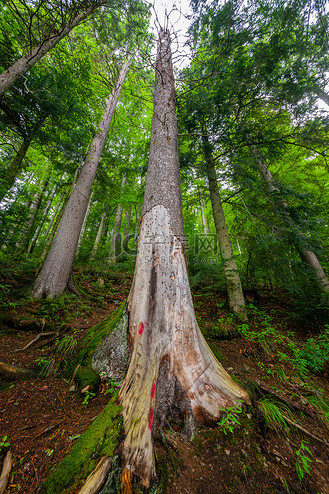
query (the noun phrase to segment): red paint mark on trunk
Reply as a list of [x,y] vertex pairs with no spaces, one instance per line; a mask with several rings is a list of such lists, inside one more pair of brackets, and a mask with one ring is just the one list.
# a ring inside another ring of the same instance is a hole
[[145,327],[143,322],[142,321],[139,325],[138,334],[141,336],[143,333]]
[[151,407],[149,413],[149,415],[148,426],[151,431],[153,423],[154,415],[154,409],[155,411],[154,407]]
[[155,396],[156,386],[155,380],[152,385],[151,396],[152,400]]

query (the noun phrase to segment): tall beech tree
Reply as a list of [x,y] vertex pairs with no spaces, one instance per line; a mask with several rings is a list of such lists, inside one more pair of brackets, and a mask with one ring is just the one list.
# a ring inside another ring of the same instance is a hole
[[185,252],[179,170],[178,144],[174,81],[173,75],[169,32],[160,30],[155,75],[154,105],[149,160],[140,231],[139,244],[134,277],[128,301],[129,322],[128,343],[131,353],[130,365],[120,391],[120,399],[122,404],[125,439],[123,449],[125,468],[123,479],[128,479],[131,472],[140,478],[142,484],[147,487],[155,473],[155,462],[152,439],[158,428],[174,415],[183,417],[190,425],[195,420],[204,423],[216,422],[220,414],[219,407],[233,406],[239,400],[249,401],[247,393],[233,381],[211,352],[198,327],[195,316],[188,278]]
[[75,291],[70,276],[73,262],[77,247],[81,230],[87,209],[92,186],[98,165],[108,133],[110,125],[126,75],[130,64],[130,56],[129,54],[126,61],[123,65],[117,81],[106,104],[103,119],[93,140],[77,181],[74,189],[69,199],[64,212],[55,237],[46,259],[32,289],[31,294],[34,298],[49,297],[57,297],[65,291]]

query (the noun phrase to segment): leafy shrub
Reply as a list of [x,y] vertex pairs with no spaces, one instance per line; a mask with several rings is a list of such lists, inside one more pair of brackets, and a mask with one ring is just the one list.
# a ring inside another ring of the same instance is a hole
[[327,324],[324,328],[323,332],[319,335],[313,338],[309,338],[300,353],[300,355],[306,362],[307,366],[315,372],[319,372],[323,371],[326,364],[329,360],[329,325]]

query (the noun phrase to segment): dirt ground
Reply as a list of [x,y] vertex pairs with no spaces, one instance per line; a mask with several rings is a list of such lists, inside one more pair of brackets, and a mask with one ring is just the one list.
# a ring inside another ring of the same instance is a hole
[[[252,382],[258,384],[265,395],[267,390],[290,404],[299,429],[291,425],[290,430],[284,433],[266,424],[254,397],[251,406],[244,409],[233,424],[233,432],[222,426],[211,429],[202,428],[190,442],[174,423],[156,443],[157,469],[165,492],[172,494],[214,494],[218,493],[251,494],[290,493],[329,494],[329,430],[323,418],[308,401],[307,394],[289,365],[284,366],[286,379],[282,382],[272,370],[278,364],[275,352],[263,352],[258,343],[240,337],[232,339],[209,338],[210,343],[218,349],[223,364],[230,374],[245,384]],[[40,378],[34,376],[24,379],[2,378],[0,392],[0,442],[6,435],[9,446],[0,445],[1,463],[8,449],[13,453],[13,467],[6,493],[33,494],[70,449],[79,435],[86,430],[108,401],[102,388],[83,403],[86,398],[68,377],[58,376]],[[62,308],[48,307],[49,313],[37,302],[8,309],[6,313],[22,319],[40,316],[40,309],[46,320],[60,325],[64,317],[79,345],[88,329],[108,316],[128,294],[132,276],[119,273],[111,282],[111,289],[95,289],[95,279],[86,277],[82,283],[84,289],[97,295],[102,294],[102,303],[90,302],[84,306],[79,301],[66,308],[65,316]],[[38,359],[48,359],[56,350],[56,340],[45,345],[46,339],[41,338],[24,351],[19,351],[37,336],[41,329],[23,331],[2,323],[0,335],[0,360],[22,368],[36,368]],[[200,290],[194,293],[196,312],[204,330],[211,334],[211,329],[218,320],[230,327],[227,310],[223,306],[223,295],[213,296]],[[264,292],[257,304],[265,311],[273,314],[274,324],[279,325],[283,333],[289,329],[289,323],[276,316],[282,310],[282,300],[278,301]],[[297,475],[296,465],[302,440],[309,450],[310,470],[300,481]],[[320,376],[311,375],[311,379],[329,396],[328,374]],[[306,338],[302,331],[299,338]]]

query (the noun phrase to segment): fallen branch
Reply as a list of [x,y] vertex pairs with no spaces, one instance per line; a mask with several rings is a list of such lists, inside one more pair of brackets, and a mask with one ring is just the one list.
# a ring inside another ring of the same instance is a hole
[[9,477],[12,466],[11,459],[12,461],[12,452],[8,451],[4,460],[3,465],[2,472],[0,478],[0,494],[3,494],[7,486],[9,479]]
[[43,332],[45,333],[40,333],[32,340],[26,345],[22,348],[14,350],[14,352],[20,352],[25,350],[31,346],[31,345],[37,341],[42,337],[47,336],[53,334],[53,332]]
[[286,421],[295,427],[303,432],[310,437],[311,437],[315,440],[327,446],[329,446],[328,442],[316,436],[309,431],[304,428],[295,422],[290,419],[286,416],[282,414],[282,415]]
[[285,398],[273,391],[265,387],[258,381],[256,381],[256,383],[263,395],[264,394],[268,394],[273,396],[279,401],[285,404],[290,408],[306,414],[312,418],[314,419],[314,412],[313,414],[308,410],[304,407],[300,406]]
[[40,437],[44,434],[51,431],[52,430],[57,427],[64,422],[64,419],[62,419],[62,420],[55,424],[47,428],[42,432],[36,436],[35,435],[35,439]]
[[112,465],[112,457],[102,457],[96,467],[93,471],[88,477],[85,483],[81,489],[78,494],[97,494],[105,482]]
[[0,373],[8,374],[11,377],[30,376],[28,377],[34,376],[35,378],[38,374],[35,370],[31,369],[26,369],[18,367],[0,360]]

